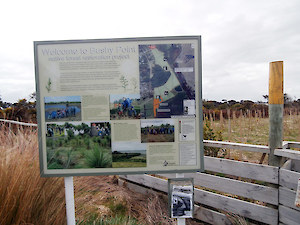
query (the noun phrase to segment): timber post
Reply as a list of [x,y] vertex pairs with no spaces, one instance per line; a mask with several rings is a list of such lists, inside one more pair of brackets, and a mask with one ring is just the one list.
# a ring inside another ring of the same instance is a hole
[[277,148],[282,148],[283,134],[283,108],[284,104],[283,85],[283,61],[277,61],[269,63],[269,145],[270,151],[268,164],[274,166],[280,166],[281,161],[281,157],[274,155],[274,150]]

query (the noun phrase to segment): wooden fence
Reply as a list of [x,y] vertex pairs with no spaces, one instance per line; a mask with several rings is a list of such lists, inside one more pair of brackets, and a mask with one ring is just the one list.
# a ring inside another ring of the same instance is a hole
[[[291,150],[288,148],[300,148],[300,143],[296,142],[283,142],[283,149],[276,149],[274,154],[288,159],[282,168],[260,164],[232,160],[205,156],[204,161],[205,173],[187,173],[183,176],[194,178],[195,189],[194,196],[196,205],[194,217],[209,224],[231,224],[228,215],[237,215],[245,218],[249,223],[262,224],[300,224],[300,209],[294,206],[298,178],[300,178],[300,151]],[[120,183],[133,190],[145,193],[153,191],[157,191],[167,193],[167,178],[175,177],[175,174],[159,174],[159,176],[143,175],[130,175],[120,176]],[[204,141],[204,146],[232,149],[238,149],[244,151],[260,152],[262,155],[270,153],[269,146],[252,145],[215,141]]]

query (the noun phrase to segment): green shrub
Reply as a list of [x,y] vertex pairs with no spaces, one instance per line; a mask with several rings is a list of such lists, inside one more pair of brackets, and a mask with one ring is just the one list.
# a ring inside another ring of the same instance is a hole
[[[216,140],[221,141],[222,139],[222,133],[223,132],[219,131],[215,133],[213,129],[212,130],[211,125],[208,119],[206,118],[204,119],[203,130],[203,139],[206,140]],[[207,156],[217,157],[220,150],[220,148],[212,147],[204,147],[204,154]]]
[[91,168],[107,168],[112,166],[112,161],[110,156],[102,150],[102,152],[99,146],[94,146],[92,150],[87,152],[85,155],[87,165]]
[[110,201],[108,205],[109,209],[110,209],[113,216],[119,216],[124,217],[126,214],[128,210],[126,206],[123,202],[117,202],[115,201],[117,200],[114,199],[110,200]]
[[72,129],[69,129],[67,130],[68,140],[70,140],[74,137],[74,133]]
[[90,138],[91,137],[87,136],[82,137],[84,138],[83,143],[84,141],[84,145],[85,145],[87,149],[91,149],[91,144],[92,146],[90,139]]

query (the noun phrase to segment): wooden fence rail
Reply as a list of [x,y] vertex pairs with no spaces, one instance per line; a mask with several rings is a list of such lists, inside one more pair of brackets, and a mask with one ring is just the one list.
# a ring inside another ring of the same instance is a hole
[[255,152],[265,153],[269,154],[270,151],[268,146],[256,145],[246,144],[240,143],[236,143],[221,141],[215,141],[207,140],[203,140],[204,146],[210,147],[225,148],[235,149],[239,150]]
[[10,120],[0,119],[0,122],[14,124],[25,126],[37,127],[37,124],[32,123],[28,123],[16,121]]

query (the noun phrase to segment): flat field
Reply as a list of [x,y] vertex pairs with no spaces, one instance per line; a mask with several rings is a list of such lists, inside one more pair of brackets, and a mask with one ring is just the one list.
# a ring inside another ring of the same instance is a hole
[[174,142],[174,134],[156,134],[158,135],[150,134],[145,134],[141,133],[141,137],[142,143],[155,142]]
[[[224,141],[227,141],[240,143],[260,145],[268,145],[269,133],[269,118],[239,117],[241,118],[229,119],[231,120],[226,119],[214,121],[210,121],[212,129],[216,132],[221,132]],[[300,142],[300,115],[289,115],[283,117],[283,141],[293,141]],[[225,156],[233,159],[254,162],[259,162],[262,154],[258,153],[234,150],[230,150],[230,155]],[[266,158],[263,163],[267,163],[267,156]]]

